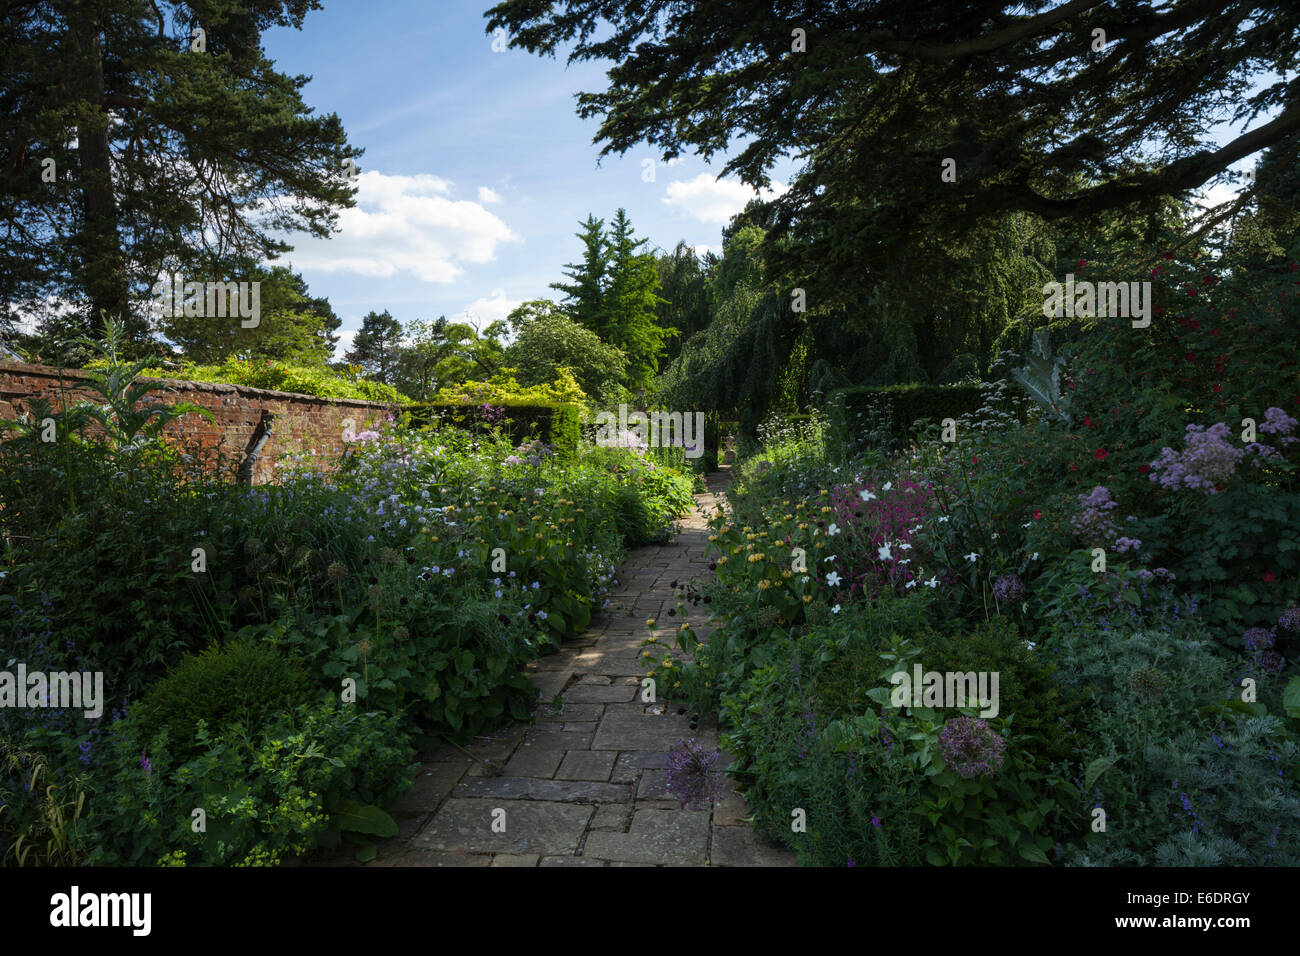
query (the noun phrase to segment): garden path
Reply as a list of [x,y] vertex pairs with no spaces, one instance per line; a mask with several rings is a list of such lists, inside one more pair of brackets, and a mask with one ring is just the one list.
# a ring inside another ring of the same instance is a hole
[[[794,865],[793,854],[766,846],[743,821],[749,815],[742,796],[728,785],[721,801],[704,810],[684,810],[666,789],[667,754],[681,739],[693,737],[707,748],[717,747],[716,724],[702,716],[696,730],[689,727],[693,714],[674,701],[642,702],[640,681],[649,668],[641,656],[647,618],[659,622],[654,632],[667,640],[675,631],[666,612],[677,605],[671,582],[684,583],[707,575],[707,518],[718,507],[731,476],[729,467],[709,475],[709,493],[696,495],[696,510],[678,521],[680,532],[670,543],[633,549],[621,567],[610,607],[596,616],[587,632],[529,668],[540,695],[535,724],[508,727],[461,750],[449,745],[422,757],[414,787],[390,811],[400,826],[398,837],[381,842],[374,866],[692,866]],[[697,636],[705,641],[711,629],[697,611],[690,616]],[[493,823],[496,810],[505,810],[503,833]],[[564,707],[551,706],[557,694]]]

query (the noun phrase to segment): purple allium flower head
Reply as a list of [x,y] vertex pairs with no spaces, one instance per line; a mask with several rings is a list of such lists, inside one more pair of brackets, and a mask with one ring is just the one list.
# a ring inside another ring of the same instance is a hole
[[986,720],[964,716],[960,716],[947,721],[939,737],[939,748],[945,763],[964,779],[994,774],[1003,763],[1005,752],[1005,739],[990,728]]
[[1279,628],[1292,632],[1300,632],[1300,607],[1289,607],[1280,614],[1277,624]]
[[1269,629],[1261,627],[1252,627],[1243,633],[1243,643],[1248,650],[1263,650],[1273,647],[1275,641],[1274,636]]
[[1286,665],[1286,660],[1280,653],[1275,650],[1269,649],[1261,652],[1258,656],[1258,666],[1266,673],[1273,675],[1281,674]]
[[151,763],[146,754],[142,753],[142,755],[139,764],[144,770],[149,775],[152,771]]
[[708,751],[696,742],[694,738],[681,741],[667,755],[667,789],[686,807],[697,809],[705,807],[710,803],[721,799],[723,787],[722,773],[716,766],[721,756],[720,750]]
[[993,583],[992,592],[999,603],[1014,603],[1021,600],[1025,595],[1025,587],[1019,576],[1013,573],[1007,573],[998,577]]

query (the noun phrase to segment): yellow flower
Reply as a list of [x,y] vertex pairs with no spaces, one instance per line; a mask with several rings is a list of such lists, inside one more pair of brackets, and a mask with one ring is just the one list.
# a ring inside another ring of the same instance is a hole
[[719,565],[725,564],[729,560],[727,556],[723,555],[725,556],[721,556],[716,560]]
[[787,569],[782,572],[782,577],[786,579],[791,579],[793,572]]
[[655,624],[655,619],[646,619],[646,627],[653,627]]
[[826,514],[831,512],[833,510],[828,506],[821,508],[821,513]]
[[766,579],[762,579],[758,584],[758,588],[761,590],[765,590],[771,587],[771,582]]
[[647,651],[643,652],[643,658],[647,658],[647,659],[651,657],[651,653],[650,651]]
[[657,635],[652,635],[646,639],[651,643],[657,642]]
[[802,530],[806,530],[810,525],[806,522],[802,522],[797,526]]
[[818,541],[815,546],[819,549],[823,549],[827,546],[825,541]]
[[676,681],[673,685],[673,688],[677,688],[680,687],[680,681]]
[[809,603],[813,600],[811,595],[804,595],[802,599],[805,604]]
[[709,536],[708,540],[711,542],[715,542],[718,540],[718,536],[715,534]]

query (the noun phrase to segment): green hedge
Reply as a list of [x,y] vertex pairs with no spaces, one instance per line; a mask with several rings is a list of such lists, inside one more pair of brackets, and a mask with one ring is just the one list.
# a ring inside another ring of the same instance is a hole
[[[580,436],[581,407],[573,403],[543,404],[505,400],[482,405],[467,405],[426,403],[414,405],[405,409],[407,425],[418,427],[435,421],[471,430],[481,430],[497,425],[502,426],[513,442],[522,443],[536,438],[555,447],[556,454],[564,460],[574,460],[577,456]],[[498,409],[504,409],[504,417],[499,421],[495,418]]]
[[914,425],[923,419],[936,423],[944,418],[956,418],[979,409],[983,402],[979,384],[934,385],[911,384],[873,387],[858,387],[839,389],[831,393],[829,400],[830,433],[827,440],[831,451],[840,461],[866,446],[896,448],[915,438]]

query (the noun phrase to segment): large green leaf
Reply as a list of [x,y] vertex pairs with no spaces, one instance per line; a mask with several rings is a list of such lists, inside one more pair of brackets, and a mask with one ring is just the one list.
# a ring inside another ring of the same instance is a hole
[[348,798],[341,801],[332,816],[334,822],[342,831],[352,831],[382,837],[396,836],[398,832],[398,824],[388,814],[379,807],[374,805],[363,806],[353,799]]

